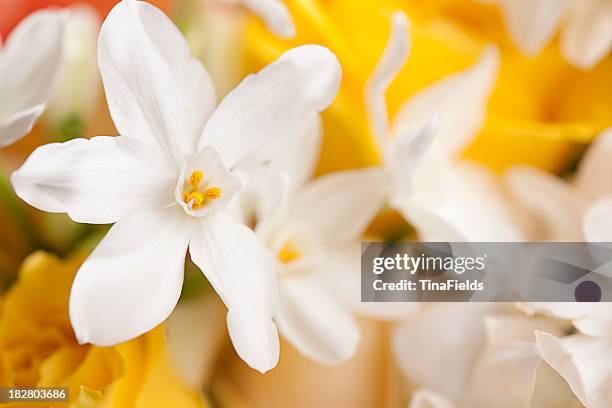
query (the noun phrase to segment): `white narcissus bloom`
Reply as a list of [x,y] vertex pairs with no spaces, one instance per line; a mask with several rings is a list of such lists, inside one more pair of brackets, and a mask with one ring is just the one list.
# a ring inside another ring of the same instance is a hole
[[[393,17],[390,41],[368,85],[366,99],[371,124],[384,158],[384,165],[391,177],[390,191],[385,192],[392,206],[400,211],[405,218],[415,226],[423,241],[521,241],[522,232],[516,225],[513,209],[509,207],[501,184],[493,173],[482,166],[459,158],[462,151],[477,134],[486,116],[486,104],[494,85],[499,59],[497,50],[489,45],[474,66],[445,78],[417,93],[402,106],[390,126],[385,103],[385,91],[403,65],[409,49],[406,17],[397,12]],[[425,118],[435,114],[425,126],[419,129]]]
[[71,140],[39,147],[11,177],[16,194],[28,203],[44,211],[66,213],[78,223],[116,223],[79,270],[73,285],[70,300],[70,316],[78,341],[110,346],[137,336],[161,323],[174,308],[181,292],[185,256],[188,249],[192,259],[201,269],[228,308],[227,322],[230,336],[237,352],[250,366],[263,372],[275,366],[279,351],[277,329],[271,318],[276,314],[278,291],[273,258],[254,232],[228,215],[224,208],[242,186],[235,172],[257,164],[253,159],[256,152],[264,151],[280,139],[300,132],[304,123],[310,123],[333,101],[340,82],[340,67],[334,55],[326,48],[312,45],[292,49],[257,74],[249,76],[215,108],[215,92],[207,72],[199,62],[190,56],[186,42],[174,25],[161,11],[147,3],[128,0],[116,5],[103,23],[98,44],[98,60],[111,116],[121,136]]
[[510,35],[518,48],[524,53],[530,56],[538,54],[557,32],[561,28],[560,46],[563,56],[572,64],[584,69],[590,69],[601,60],[606,57],[612,48],[612,0],[485,0],[489,2],[498,4],[502,11]]
[[612,241],[612,171],[612,128],[602,132],[588,149],[580,163],[574,179],[568,182],[537,168],[524,165],[510,168],[505,172],[505,180],[514,199],[531,220],[532,229],[529,238],[535,240],[608,242]]
[[402,372],[416,388],[410,402],[410,408],[504,408],[551,407],[578,408],[580,404],[563,378],[543,361],[539,351],[541,330],[547,332],[549,336],[563,336],[571,327],[570,322],[550,317],[528,317],[519,313],[510,304],[496,303],[475,303],[461,304],[444,303],[424,305],[422,312],[399,325],[393,333],[393,351],[398,365]]
[[4,44],[0,43],[0,147],[6,146],[17,141],[29,132],[43,111],[53,89],[62,57],[62,45],[65,15],[62,11],[44,10],[33,13],[24,19],[9,35]]
[[338,364],[352,357],[356,351],[360,336],[359,330],[347,305],[328,286],[334,284],[343,285],[348,283],[334,278],[348,274],[359,277],[359,241],[363,232],[379,209],[380,202],[375,199],[386,186],[386,175],[380,167],[344,171],[328,174],[309,182],[319,154],[320,127],[316,121],[303,131],[311,135],[291,142],[292,146],[280,146],[269,155],[270,166],[243,176],[244,188],[237,200],[239,214],[245,222],[255,224],[255,232],[268,246],[275,259],[280,295],[278,311],[275,317],[280,333],[305,356],[323,364]]

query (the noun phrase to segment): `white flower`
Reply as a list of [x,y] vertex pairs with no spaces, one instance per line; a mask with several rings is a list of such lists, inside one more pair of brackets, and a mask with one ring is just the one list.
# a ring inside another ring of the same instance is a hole
[[557,334],[544,331],[536,331],[536,339],[539,353],[544,360],[565,379],[573,392],[584,406],[588,408],[603,408],[612,405],[612,395],[611,391],[612,371],[609,362],[612,357],[612,306],[608,303],[525,303],[518,306],[530,316],[539,315],[550,316],[571,321],[577,332],[569,336],[562,337]]
[[525,165],[511,167],[505,174],[506,182],[513,197],[529,218],[533,227],[530,238],[536,240],[612,242],[612,170],[612,128],[602,132],[589,148],[582,159],[574,179],[568,182],[539,169]]
[[518,48],[524,53],[530,56],[537,55],[562,26],[560,45],[562,53],[570,63],[584,69],[589,69],[606,57],[612,48],[612,1],[608,0],[485,0],[498,4],[502,11],[510,35]]
[[[401,107],[392,124],[388,125],[387,110],[385,104],[385,90],[403,65],[408,52],[407,22],[403,14],[396,13],[393,18],[391,35],[386,49],[369,83],[366,94],[366,100],[373,132],[383,153],[385,167],[392,178],[387,196],[391,205],[400,211],[416,228],[422,240],[471,241],[519,241],[522,233],[516,225],[512,208],[507,205],[506,197],[496,176],[484,167],[458,157],[476,135],[486,116],[486,103],[494,85],[498,63],[498,52],[491,46],[487,47],[476,64],[466,70],[449,76],[417,93]],[[423,121],[432,114],[436,114],[421,128]]]
[[277,331],[272,319],[276,312],[278,290],[273,258],[252,231],[229,216],[224,208],[242,186],[235,173],[247,165],[253,166],[255,153],[298,131],[304,122],[310,122],[331,103],[339,86],[340,68],[335,56],[326,48],[311,45],[292,49],[259,73],[248,77],[215,108],[215,92],[207,73],[200,63],[191,57],[185,40],[166,16],[148,3],[128,0],[117,4],[102,25],[98,47],[98,59],[111,115],[121,136],[73,140],[60,144],[51,144],[38,148],[11,177],[16,193],[31,205],[48,212],[66,212],[76,222],[115,224],[77,273],[70,297],[70,318],[79,341],[108,346],[137,336],[156,326],[168,316],[178,301],[183,279],[183,270],[187,249],[228,308],[227,320],[230,337],[239,355],[251,366],[263,372],[276,365],[279,351]]
[[77,120],[82,124],[87,123],[94,113],[100,89],[100,79],[96,59],[96,44],[100,26],[100,21],[96,10],[87,5],[81,4],[66,9],[66,27],[63,40],[63,52],[56,86],[47,106],[44,120],[49,123],[57,129],[63,126],[69,121]]
[[64,27],[64,13],[56,11],[45,10],[34,13],[25,18],[9,35],[5,44],[0,44],[0,147],[8,145],[15,142],[25,135],[30,132],[35,122],[42,113],[53,88],[62,56],[62,43]]
[[543,317],[527,317],[518,313],[510,304],[494,303],[476,303],[460,304],[445,303],[424,305],[422,312],[398,326],[393,334],[393,350],[396,361],[403,374],[417,387],[411,398],[410,408],[474,408],[505,407],[512,408],[550,406],[567,407],[578,406],[576,399],[563,379],[542,361],[539,351],[540,344],[536,341],[540,329],[560,337],[570,328],[569,323],[558,319]]
[[375,199],[386,186],[387,180],[384,171],[377,167],[337,172],[309,181],[318,157],[321,133],[319,123],[315,121],[303,131],[310,136],[291,141],[289,146],[282,145],[268,155],[272,165],[243,177],[245,187],[235,202],[244,221],[255,225],[255,232],[267,245],[274,257],[279,280],[280,300],[275,320],[282,335],[306,357],[325,364],[337,364],[351,358],[356,351],[360,336],[358,327],[342,298],[335,296],[334,285],[345,285],[353,282],[341,280],[346,274],[359,276],[359,239],[372,218],[378,212],[380,203]]

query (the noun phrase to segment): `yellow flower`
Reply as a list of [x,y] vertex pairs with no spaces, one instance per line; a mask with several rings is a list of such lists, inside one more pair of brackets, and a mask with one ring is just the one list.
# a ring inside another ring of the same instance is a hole
[[467,156],[499,170],[516,163],[528,163],[553,171],[560,171],[570,164],[579,147],[592,139],[599,131],[612,123],[609,91],[612,87],[612,58],[607,58],[589,72],[579,71],[563,61],[556,44],[552,44],[536,57],[529,59],[521,55],[508,39],[500,13],[494,6],[470,1],[436,0],[432,2],[383,0],[379,1],[363,0],[286,0],[297,26],[297,37],[291,41],[275,37],[259,22],[253,18],[245,32],[249,70],[266,64],[289,47],[308,42],[325,44],[337,54],[343,67],[343,84],[337,100],[324,115],[325,138],[318,172],[323,173],[338,169],[371,165],[379,160],[370,132],[363,102],[365,85],[384,48],[389,33],[390,17],[394,10],[403,10],[411,20],[412,49],[407,63],[389,89],[387,99],[391,114],[395,113],[402,103],[418,91],[449,74],[466,68],[474,63],[486,43],[494,42],[501,51],[501,68],[495,90],[490,100],[488,118],[481,132],[466,152]]
[[[0,386],[33,387],[69,387],[71,408],[116,408],[200,407],[204,405],[198,393],[182,384],[171,368],[166,351],[166,342],[163,325],[136,339],[113,347],[101,347],[77,344],[68,318],[68,301],[71,284],[75,274],[84,257],[78,256],[64,262],[53,256],[41,251],[29,256],[22,266],[18,281],[2,298],[0,305]],[[46,403],[39,406],[67,407],[65,403],[50,405]],[[22,403],[14,407],[24,407]]]

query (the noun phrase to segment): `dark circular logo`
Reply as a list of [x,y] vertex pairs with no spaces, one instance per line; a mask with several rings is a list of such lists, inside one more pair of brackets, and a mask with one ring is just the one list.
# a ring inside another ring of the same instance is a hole
[[576,301],[581,302],[600,302],[602,293],[600,286],[596,283],[590,280],[586,280],[581,282],[576,286],[575,291],[575,297]]

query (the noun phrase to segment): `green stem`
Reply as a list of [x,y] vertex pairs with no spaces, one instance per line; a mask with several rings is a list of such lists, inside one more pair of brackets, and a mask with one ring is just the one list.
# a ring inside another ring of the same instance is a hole
[[17,199],[7,178],[1,160],[0,162],[0,202],[2,202],[11,216],[12,220],[16,222],[22,231],[27,242],[32,248],[36,248],[38,243],[36,235],[28,218],[26,215],[22,205]]

